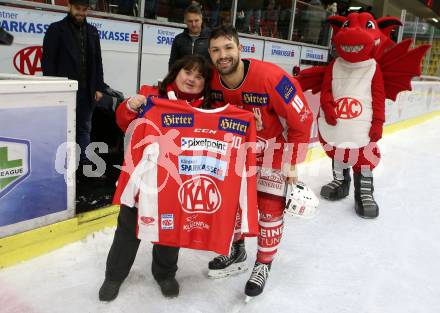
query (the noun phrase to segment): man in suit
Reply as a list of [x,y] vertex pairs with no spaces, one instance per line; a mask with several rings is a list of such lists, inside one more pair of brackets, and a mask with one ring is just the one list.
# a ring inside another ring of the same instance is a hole
[[50,76],[67,77],[70,79],[78,81],[78,88],[76,106],[76,140],[81,149],[80,160],[80,165],[90,164],[90,161],[86,158],[85,151],[90,142],[90,138],[92,115],[96,104],[102,97],[102,93],[105,89],[100,43],[97,29],[86,21],[89,8],[89,0],[69,0],[69,14],[63,19],[50,25],[45,35],[43,43],[42,68],[44,76]]

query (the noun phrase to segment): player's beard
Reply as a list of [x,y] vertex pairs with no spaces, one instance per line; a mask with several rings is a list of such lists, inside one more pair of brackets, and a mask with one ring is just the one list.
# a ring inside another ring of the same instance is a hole
[[[220,59],[218,60],[216,66],[217,69],[221,75],[228,75],[233,73],[236,71],[237,71],[239,64],[239,58],[231,57],[227,58]],[[221,68],[220,62],[226,59],[230,59],[231,61],[231,65],[227,68]]]

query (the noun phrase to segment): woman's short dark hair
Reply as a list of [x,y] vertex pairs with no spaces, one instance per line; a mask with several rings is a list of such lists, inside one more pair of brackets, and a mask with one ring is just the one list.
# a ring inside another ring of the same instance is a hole
[[195,70],[199,72],[205,80],[204,88],[202,92],[204,99],[203,103],[201,107],[205,109],[209,109],[211,107],[210,102],[210,92],[211,66],[209,62],[202,56],[198,55],[188,55],[178,60],[178,61],[173,64],[168,73],[161,83],[159,90],[159,94],[166,97],[167,93],[166,87],[173,82],[174,82],[177,76],[181,69],[191,70]]

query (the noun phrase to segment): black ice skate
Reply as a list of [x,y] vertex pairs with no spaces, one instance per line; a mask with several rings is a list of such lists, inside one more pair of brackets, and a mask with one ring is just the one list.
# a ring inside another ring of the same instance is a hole
[[324,198],[328,200],[339,200],[348,196],[349,192],[351,179],[350,172],[350,168],[343,168],[343,164],[333,160],[332,166],[333,170],[333,181],[323,186],[321,189],[320,195]]
[[110,281],[112,280],[105,279],[99,291],[99,300],[102,301],[106,301],[106,302],[114,300],[118,295],[119,290],[122,283],[123,282],[115,281]]
[[358,215],[364,218],[376,218],[379,213],[379,208],[373,197],[374,188],[373,183],[373,179],[371,171],[369,171],[362,174],[360,173],[354,173],[355,200],[355,210]]
[[213,278],[221,278],[229,276],[238,274],[248,270],[246,262],[247,255],[245,249],[244,240],[240,240],[232,244],[231,249],[229,256],[219,255],[209,262],[209,268],[208,277]]
[[248,302],[251,298],[259,295],[263,292],[266,281],[268,279],[269,273],[271,267],[271,263],[264,263],[256,262],[251,275],[245,286],[246,302]]

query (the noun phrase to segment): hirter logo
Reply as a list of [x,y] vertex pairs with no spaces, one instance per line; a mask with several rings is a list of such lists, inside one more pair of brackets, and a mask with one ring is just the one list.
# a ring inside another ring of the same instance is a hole
[[348,97],[344,98],[338,99],[336,103],[337,105],[335,109],[336,114],[337,118],[344,119],[353,119],[361,115],[362,111],[362,106],[360,102],[356,99]]
[[27,47],[17,52],[14,57],[13,62],[15,69],[22,74],[27,75],[34,75],[38,72],[42,71],[41,65],[42,53],[42,46],[30,46],[32,47]]
[[141,216],[140,219],[142,223],[146,225],[150,225],[154,223],[155,221],[155,219],[153,217]]
[[187,213],[198,213],[213,214],[220,208],[222,199],[219,189],[213,180],[204,176],[198,176],[188,180],[183,184],[180,187],[178,191],[178,196],[182,209]]

